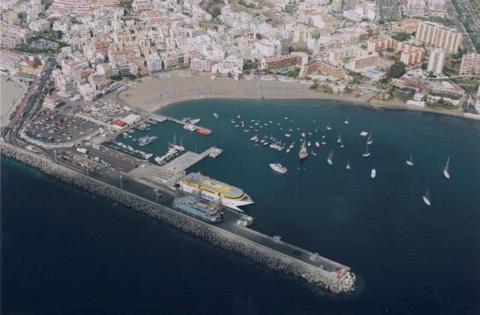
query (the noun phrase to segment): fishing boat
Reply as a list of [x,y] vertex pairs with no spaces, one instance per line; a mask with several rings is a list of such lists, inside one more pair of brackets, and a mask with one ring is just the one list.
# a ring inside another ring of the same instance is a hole
[[281,174],[286,174],[287,172],[287,168],[281,164],[279,163],[270,163],[269,165],[272,170]]
[[430,195],[430,193],[428,189],[427,188],[425,195],[422,196],[422,198],[424,202],[427,206],[431,206]]
[[308,156],[308,152],[306,146],[305,140],[304,139],[300,150],[298,155],[301,160],[306,159]]
[[443,172],[443,174],[446,179],[450,179],[449,166],[449,164],[450,158],[448,158],[445,166]]
[[327,159],[327,163],[330,165],[333,165],[333,150],[331,150],[329,154]]
[[410,166],[414,166],[413,157],[413,156],[411,153],[410,156],[408,160],[406,162],[407,165]]
[[370,153],[368,149],[368,143],[366,146],[366,150],[362,155],[362,157],[367,158],[371,155],[371,151]]
[[370,179],[375,179],[376,177],[376,169],[372,169],[371,172],[370,177],[372,178]]
[[370,145],[373,143],[373,138],[371,133],[370,132],[367,140],[367,144]]
[[349,170],[351,169],[351,164],[350,166],[349,160],[347,160],[346,169]]

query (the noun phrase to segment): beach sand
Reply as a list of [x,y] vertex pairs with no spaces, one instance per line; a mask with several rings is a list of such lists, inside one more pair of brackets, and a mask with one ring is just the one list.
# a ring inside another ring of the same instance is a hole
[[21,100],[24,93],[25,87],[20,84],[12,80],[8,81],[6,77],[2,75],[0,78],[1,85],[0,86],[0,124],[2,127],[8,125],[9,115],[12,110]]
[[439,113],[461,117],[465,117],[460,109],[456,110],[438,109],[409,105],[400,100],[396,99],[386,101],[372,100],[366,100],[350,95],[332,95],[318,92],[310,89],[311,82],[302,83],[296,80],[289,82],[278,80],[269,80],[250,79],[236,80],[223,77],[212,79],[210,75],[178,75],[178,73],[170,73],[159,77],[138,80],[133,83],[134,87],[130,88],[119,95],[119,99],[135,109],[146,112],[153,112],[172,104],[195,99],[304,99],[335,100],[357,105],[372,107],[377,109],[410,110]]

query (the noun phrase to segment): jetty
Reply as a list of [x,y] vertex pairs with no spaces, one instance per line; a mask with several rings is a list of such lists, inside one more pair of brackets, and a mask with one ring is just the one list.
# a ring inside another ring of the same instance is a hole
[[182,125],[182,127],[188,126],[192,126],[193,131],[203,135],[210,135],[213,131],[209,129],[195,124],[195,125],[191,124],[188,122],[168,116],[158,114],[154,113],[149,113],[149,118],[158,122],[163,123],[161,122],[169,121]]

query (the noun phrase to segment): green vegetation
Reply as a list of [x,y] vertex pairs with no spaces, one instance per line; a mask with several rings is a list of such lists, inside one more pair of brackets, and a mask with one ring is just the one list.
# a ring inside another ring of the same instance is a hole
[[286,75],[290,77],[296,77],[294,78],[298,77],[298,76],[300,72],[300,67],[296,66],[296,67],[289,69],[288,73]]
[[221,14],[221,10],[225,3],[223,0],[204,0],[200,3],[200,7],[202,8],[215,18],[216,18]]
[[452,80],[461,87],[469,94],[475,94],[478,90],[480,84],[480,80],[476,79],[468,79],[462,78],[459,78]]
[[438,100],[440,101],[430,102],[426,102],[426,104],[428,107],[435,108],[451,109],[455,109],[458,107],[456,106],[444,101],[445,100]]
[[134,75],[127,75],[123,76],[117,75],[113,75],[115,76],[110,76],[110,79],[114,81],[121,81],[125,78],[126,78],[132,81],[136,79],[138,77]]
[[55,54],[59,52],[61,48],[68,45],[62,41],[62,33],[58,31],[48,30],[43,32],[29,38],[26,43],[18,44],[14,49],[21,52],[36,54],[47,54],[51,53]]
[[465,16],[457,1],[458,0],[452,0],[452,3],[458,15],[460,20],[465,28],[465,29],[477,50],[479,50],[480,52],[480,35],[475,32],[471,27],[469,20],[466,15]]
[[258,62],[256,60],[246,59],[243,64],[243,70],[246,71],[252,70],[257,68],[258,66]]
[[402,33],[397,33],[391,36],[394,39],[402,42],[406,40],[410,39],[411,35],[411,34],[404,32],[400,32]]
[[329,86],[325,84],[319,84],[318,80],[314,80],[313,84],[310,87],[310,89],[315,90],[319,92],[325,93],[328,94],[332,94],[334,93],[333,89]]
[[363,82],[367,80],[368,78],[359,73],[354,72],[350,72],[349,74],[352,78],[352,79],[351,83],[356,84],[362,83]]
[[400,78],[404,73],[405,75],[406,69],[405,64],[402,62],[396,62],[389,68],[386,74],[387,77],[390,78]]

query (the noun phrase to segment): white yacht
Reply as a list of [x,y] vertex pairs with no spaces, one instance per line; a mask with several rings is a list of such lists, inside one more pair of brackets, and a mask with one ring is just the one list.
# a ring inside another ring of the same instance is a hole
[[339,144],[342,143],[342,137],[340,133],[337,139],[337,143]]
[[431,206],[430,195],[430,193],[428,189],[427,190],[425,194],[425,195],[422,196],[424,202],[427,206]]
[[372,169],[371,172],[370,177],[372,178],[370,179],[375,179],[376,177],[376,169]]
[[445,166],[443,172],[443,174],[446,179],[450,179],[449,166],[449,164],[450,158],[448,158]]
[[213,113],[213,115],[212,113],[213,117],[218,119],[219,117],[218,113]]
[[368,149],[368,144],[366,147],[366,151],[362,154],[362,157],[367,158],[371,155],[371,151],[370,153]]
[[308,152],[306,146],[305,140],[304,139],[301,147],[301,148],[299,152],[299,158],[302,160],[307,158],[308,154]]
[[331,150],[327,159],[327,163],[330,165],[333,165],[333,150]]
[[270,163],[269,165],[271,169],[281,174],[286,174],[287,172],[287,168],[281,164],[279,163]]
[[346,169],[349,170],[351,169],[351,166],[348,159],[347,162]]
[[370,133],[367,140],[367,145],[371,145],[373,142],[373,138],[371,133]]
[[350,124],[349,123],[348,117],[344,120],[344,124],[346,125]]
[[318,148],[320,145],[321,144],[317,141],[315,142],[315,146]]
[[410,156],[408,160],[407,159],[406,163],[408,166],[412,166],[413,168],[414,164],[413,160],[413,156],[411,153]]
[[367,131],[361,131],[360,134],[360,136],[365,137],[369,134],[368,133]]

